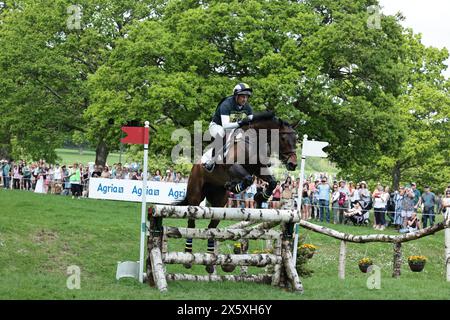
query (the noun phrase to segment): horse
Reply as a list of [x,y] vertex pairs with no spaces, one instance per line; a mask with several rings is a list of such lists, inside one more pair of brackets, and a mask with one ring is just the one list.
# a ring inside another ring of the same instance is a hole
[[[234,137],[240,135],[236,131],[232,137],[227,156],[222,156],[223,163],[216,163],[213,171],[209,172],[203,168],[201,163],[193,164],[187,184],[186,197],[175,205],[184,206],[188,205],[197,206],[206,198],[210,205],[214,207],[224,207],[228,200],[228,191],[239,193],[243,191],[253,183],[253,176],[260,178],[268,183],[265,191],[257,193],[254,197],[257,208],[261,208],[262,202],[269,199],[277,183],[275,178],[270,172],[270,164],[267,160],[274,150],[274,143],[279,144],[278,157],[290,172],[295,170],[297,165],[296,147],[297,135],[295,129],[298,124],[293,126],[286,122],[277,118],[272,112],[255,113],[252,119],[245,125],[241,127],[241,134],[245,139],[238,141],[234,141]],[[186,239],[185,252],[192,252],[192,239]],[[214,253],[214,240],[208,240],[208,253]],[[207,228],[216,228],[221,220],[211,220]],[[188,219],[188,228],[195,228],[195,219]],[[213,266],[205,266],[209,274],[214,271]],[[191,264],[185,264],[188,269]]]

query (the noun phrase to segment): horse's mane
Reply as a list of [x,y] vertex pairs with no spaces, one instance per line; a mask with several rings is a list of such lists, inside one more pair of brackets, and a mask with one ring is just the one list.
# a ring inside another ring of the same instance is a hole
[[291,125],[287,122],[276,117],[274,112],[272,111],[264,111],[260,112],[254,113],[252,121],[253,122],[268,121],[266,120],[276,121],[278,122],[280,126],[289,126]]

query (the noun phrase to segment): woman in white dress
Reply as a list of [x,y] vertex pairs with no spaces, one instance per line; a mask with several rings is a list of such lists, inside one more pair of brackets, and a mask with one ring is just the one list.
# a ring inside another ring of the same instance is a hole
[[35,189],[35,193],[45,193],[44,188],[44,182],[43,175],[41,174],[39,174],[38,177]]

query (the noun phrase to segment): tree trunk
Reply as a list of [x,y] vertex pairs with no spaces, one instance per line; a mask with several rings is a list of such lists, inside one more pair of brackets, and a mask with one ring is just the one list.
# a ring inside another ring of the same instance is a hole
[[400,183],[401,175],[400,166],[398,162],[397,161],[392,171],[393,187],[394,190],[398,190]]
[[98,144],[96,148],[96,155],[95,164],[98,165],[105,166],[108,154],[109,154],[109,150],[106,144],[102,139]]

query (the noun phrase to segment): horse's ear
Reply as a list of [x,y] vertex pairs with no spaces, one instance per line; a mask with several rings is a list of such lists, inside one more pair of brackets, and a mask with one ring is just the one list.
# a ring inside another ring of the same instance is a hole
[[290,126],[294,129],[296,129],[296,127],[300,124],[301,120],[298,121],[298,122],[293,125]]

